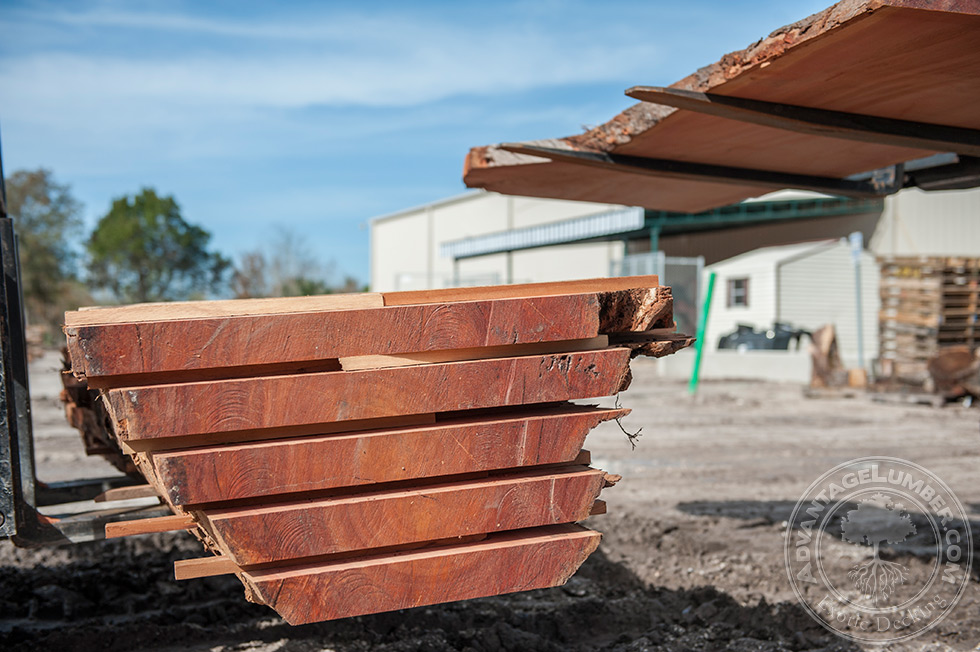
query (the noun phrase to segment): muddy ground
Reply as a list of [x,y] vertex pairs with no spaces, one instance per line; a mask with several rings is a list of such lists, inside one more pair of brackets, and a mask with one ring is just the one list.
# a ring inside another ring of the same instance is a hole
[[[864,650],[832,635],[811,620],[796,602],[782,566],[782,547],[791,509],[809,484],[839,462],[869,454],[908,458],[938,474],[967,506],[975,537],[980,529],[980,438],[978,409],[876,403],[867,398],[807,399],[798,385],[728,381],[704,383],[697,399],[688,398],[684,384],[657,379],[654,361],[634,362],[634,384],[620,399],[635,412],[623,421],[629,430],[643,429],[635,451],[616,424],[604,424],[588,437],[595,466],[625,476],[617,486],[602,493],[610,512],[588,523],[605,534],[601,547],[565,587],[299,627],[287,626],[268,609],[247,603],[235,577],[218,577],[177,583],[171,574],[174,559],[200,556],[198,544],[186,534],[165,534],[45,550],[22,550],[0,541],[0,649],[89,650],[333,651],[498,650]],[[56,355],[35,362],[32,372],[38,463],[42,480],[113,474],[112,468],[97,459],[84,459],[74,432],[65,425],[57,401]],[[956,610],[937,627],[913,641],[886,649],[968,650],[980,644],[980,587],[975,576]],[[888,554],[915,572],[931,563],[898,546]]]

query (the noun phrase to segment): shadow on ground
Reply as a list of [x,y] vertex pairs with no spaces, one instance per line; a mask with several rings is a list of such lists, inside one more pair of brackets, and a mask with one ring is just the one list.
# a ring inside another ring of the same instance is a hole
[[[789,521],[797,504],[792,501],[754,501],[735,500],[731,501],[696,501],[680,503],[675,507],[680,511],[693,516],[731,518],[745,521],[744,527],[778,524]],[[915,529],[915,533],[910,535],[902,543],[883,546],[881,555],[890,559],[911,556],[926,561],[934,561],[937,552],[936,535],[927,517],[914,511],[908,516]],[[971,566],[973,579],[980,579],[980,535],[980,521],[974,520],[952,519],[947,526],[963,533],[968,525],[972,537],[974,553]],[[857,503],[847,502],[838,507],[836,514],[845,515],[858,507]],[[802,510],[796,517],[792,528],[797,529],[802,522],[811,518]],[[824,536],[839,537],[839,531],[822,531]],[[883,519],[888,515],[886,510],[876,510]]]
[[246,603],[240,583],[233,577],[217,577],[178,583],[172,579],[172,561],[199,554],[198,544],[184,535],[169,534],[41,552],[1,550],[0,590],[0,649],[143,650],[208,649],[212,650],[355,651],[611,650],[620,652],[647,650],[855,650],[821,628],[794,603],[741,606],[727,594],[711,588],[672,590],[647,586],[623,565],[609,561],[600,549],[564,587],[297,627],[286,626],[270,609]]

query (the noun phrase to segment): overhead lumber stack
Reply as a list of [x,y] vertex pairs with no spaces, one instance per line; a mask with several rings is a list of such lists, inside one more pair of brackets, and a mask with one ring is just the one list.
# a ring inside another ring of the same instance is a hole
[[880,326],[881,370],[884,380],[899,385],[922,388],[930,377],[929,361],[949,348],[964,348],[968,353],[980,346],[980,258],[942,258],[910,257],[881,259],[881,301]]
[[566,581],[598,544],[600,535],[575,523],[605,510],[598,493],[618,479],[592,467],[582,445],[590,429],[629,411],[576,404],[571,401],[618,394],[630,384],[629,360],[637,354],[662,356],[692,343],[674,332],[671,292],[651,276],[562,283],[303,298],[145,305],[82,310],[65,315],[73,374],[101,392],[114,438],[174,513],[173,517],[110,524],[107,536],[176,529],[191,529],[215,556],[177,563],[179,579],[235,572],[252,601],[268,605],[296,624],[557,585]]

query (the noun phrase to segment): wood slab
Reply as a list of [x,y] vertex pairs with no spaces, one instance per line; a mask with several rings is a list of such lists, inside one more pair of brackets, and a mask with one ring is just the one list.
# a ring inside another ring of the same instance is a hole
[[412,543],[578,521],[588,518],[603,486],[604,472],[580,466],[456,482],[450,482],[414,488],[371,492],[350,496],[248,507],[204,510],[201,516],[207,530],[214,535],[225,554],[241,566]]
[[183,514],[173,515],[124,521],[109,522],[105,524],[105,538],[112,538],[190,529],[196,528],[196,522],[192,516]]
[[94,502],[106,502],[119,501],[152,497],[157,497],[157,494],[153,487],[147,484],[112,488],[100,494],[94,498]]
[[[379,356],[466,349],[489,349],[505,346],[587,339],[607,332],[638,331],[672,323],[673,303],[669,288],[655,287],[656,277],[628,277],[629,283],[652,282],[654,286],[605,291],[600,288],[624,286],[621,278],[615,283],[595,283],[598,292],[361,309],[127,322],[65,327],[73,373],[86,379],[90,387],[103,388],[277,374],[340,370],[337,359],[358,356]],[[530,287],[537,291],[557,284],[536,284]],[[503,286],[508,291],[529,286]]]
[[640,288],[653,288],[659,286],[659,278],[655,275],[642,275],[638,276],[598,278],[568,281],[505,285],[468,287],[394,292],[383,293],[384,306],[442,303],[493,299],[516,298],[528,298],[538,296],[552,296],[583,293],[595,293],[616,292]]
[[66,327],[93,325],[104,325],[122,322],[136,322],[250,315],[266,315],[296,312],[362,309],[384,306],[382,295],[375,293],[359,293],[300,297],[146,303],[121,306],[95,306],[67,312],[65,316]]
[[407,480],[573,461],[579,452],[589,431],[602,422],[627,415],[628,409],[603,409],[569,405],[556,409],[531,411],[505,416],[460,419],[431,426],[388,429],[353,433],[149,453],[150,463],[173,505],[188,505]]
[[609,347],[609,335],[600,335],[592,338],[559,341],[432,351],[394,355],[370,355],[339,358],[341,369],[346,371],[449,362],[557,353],[603,349]]
[[238,565],[249,565],[464,536],[579,521],[588,517],[603,485],[604,472],[587,467],[574,466],[561,469],[536,471],[472,480],[322,499],[202,511],[204,527],[214,535],[224,553]]
[[[191,371],[220,370],[239,376],[267,375],[269,365],[277,372],[289,371],[288,363],[298,366],[334,361],[341,357],[392,354],[590,338],[599,334],[599,303],[595,294],[469,302],[448,304],[164,321],[138,322],[65,328],[74,373],[86,376],[90,387],[137,385],[152,377],[157,382],[196,380]],[[159,342],[180,343],[178,347]]]
[[613,348],[597,351],[447,363],[362,371],[320,373],[116,389],[105,392],[108,409],[121,439],[128,441],[228,432],[236,432],[414,414],[553,402],[613,395],[628,387],[630,348]]
[[599,544],[600,534],[575,525],[558,525],[490,536],[483,542],[340,562],[315,564],[287,569],[243,572],[241,576],[249,589],[248,599],[273,607],[289,624],[294,625],[560,585],[564,584]]
[[[980,3],[957,0],[844,0],[825,10],[787,26],[673,84],[672,88],[838,111],[974,129],[980,128],[980,113],[973,109],[980,101],[980,59],[977,55],[976,35],[980,30]],[[841,178],[933,154],[930,150],[859,142],[799,133],[640,102],[587,133],[560,139],[535,141],[542,146]],[[779,188],[651,178],[622,171],[605,171],[516,154],[491,146],[472,148],[464,164],[465,185],[510,194],[630,205],[670,211],[700,212]]]
[[224,556],[213,556],[201,558],[177,560],[174,563],[174,575],[176,580],[186,580],[212,576],[237,573],[241,570],[234,562]]

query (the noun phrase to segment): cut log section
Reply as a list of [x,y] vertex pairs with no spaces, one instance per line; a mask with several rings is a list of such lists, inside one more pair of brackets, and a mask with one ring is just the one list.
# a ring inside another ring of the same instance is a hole
[[105,526],[105,538],[114,538],[138,535],[191,529],[197,526],[196,520],[192,516],[183,514],[125,521],[108,522]]
[[127,441],[227,432],[235,432],[386,417],[401,415],[544,403],[613,395],[628,387],[630,348],[611,348],[606,350],[461,362],[362,371],[317,373],[129,388],[109,390],[106,394],[108,408],[121,438]]
[[564,584],[599,544],[601,534],[579,526],[563,525],[492,535],[482,542],[342,562],[314,564],[287,569],[243,572],[243,580],[250,589],[250,600],[271,606],[292,625],[548,587]]
[[508,285],[468,287],[394,292],[386,292],[383,296],[385,306],[428,304],[449,304],[457,302],[507,298],[533,298],[539,296],[553,296],[583,293],[604,293],[628,290],[655,288],[659,286],[659,278],[655,275],[602,278],[567,281]]
[[[74,374],[86,377],[89,387],[105,388],[146,384],[339,369],[337,359],[369,355],[390,355],[594,338],[602,333],[672,326],[672,303],[669,287],[596,293],[496,299],[444,304],[425,304],[349,310],[245,315],[158,321],[134,320],[116,323],[68,325],[66,329]],[[181,346],[145,346],[151,342],[180,342]]]
[[140,485],[121,487],[109,489],[94,498],[94,502],[108,502],[157,497],[157,493],[150,485]]
[[603,485],[604,472],[586,467],[570,467],[563,469],[514,474],[506,476],[331,498],[206,511],[202,523],[214,536],[229,558],[239,565],[253,565],[300,557],[308,557],[509,530],[580,521],[588,517]]
[[586,351],[603,349],[609,347],[609,336],[601,335],[593,338],[523,344],[432,351],[394,355],[371,355],[339,358],[341,370],[348,371],[428,364],[535,355],[573,351]]
[[106,493],[105,500],[157,494],[174,512],[174,516],[109,524],[107,537],[187,529],[215,556],[175,563],[175,577],[186,579],[233,573],[244,582],[248,599],[269,605],[294,624],[556,585],[565,581],[596,546],[600,535],[571,524],[607,510],[599,492],[619,478],[591,468],[583,446],[587,433],[601,422],[626,416],[628,409],[574,405],[571,401],[613,395],[629,386],[631,357],[669,354],[693,341],[674,332],[672,294],[650,277],[293,300],[169,304],[89,310],[69,314],[67,332],[78,400],[96,397],[88,386],[98,387],[100,419],[78,419],[78,402],[67,405],[90,440],[135,465],[149,484]]
[[255,315],[271,315],[296,312],[350,310],[385,306],[383,295],[377,293],[360,293],[282,298],[264,298],[229,300],[146,303],[122,306],[89,307],[65,313],[66,330],[76,326],[107,325],[123,322],[134,322],[167,321]]
[[599,409],[582,406],[565,406],[514,415],[453,420],[436,425],[220,446],[150,453],[149,461],[173,505],[191,505],[408,480],[574,461],[589,431],[603,421],[626,416],[628,409]]
[[223,555],[203,558],[180,560],[174,561],[175,580],[184,580],[236,573],[240,571],[240,567]]

